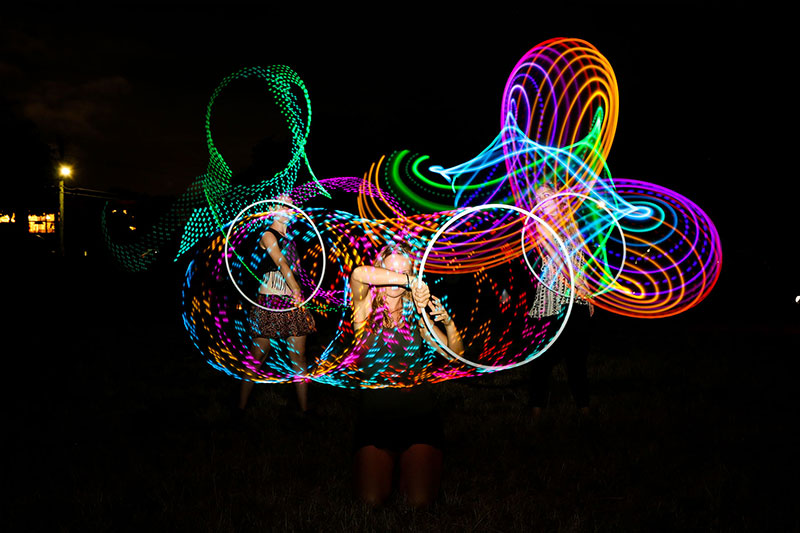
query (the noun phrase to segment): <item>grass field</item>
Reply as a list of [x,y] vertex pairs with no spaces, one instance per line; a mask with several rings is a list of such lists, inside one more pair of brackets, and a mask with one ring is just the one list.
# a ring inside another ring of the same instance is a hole
[[794,358],[798,355],[798,325],[762,325],[689,313],[683,317],[653,321],[598,316],[604,333],[592,341],[589,363],[593,413],[588,419],[576,415],[561,366],[554,372],[550,407],[535,424],[527,412],[526,367],[481,378],[444,383],[436,387],[445,422],[446,448],[442,491],[433,508],[419,511],[396,499],[379,509],[366,508],[353,497],[351,443],[356,393],[311,383],[310,399],[321,415],[311,421],[299,419],[291,385],[257,386],[246,420],[231,417],[239,383],[212,369],[189,344],[180,322],[177,287],[169,276],[110,274],[89,269],[27,271],[12,280],[27,290],[7,307],[4,338],[6,427],[2,524],[7,531],[800,531],[797,513],[798,440],[791,431],[798,420]]

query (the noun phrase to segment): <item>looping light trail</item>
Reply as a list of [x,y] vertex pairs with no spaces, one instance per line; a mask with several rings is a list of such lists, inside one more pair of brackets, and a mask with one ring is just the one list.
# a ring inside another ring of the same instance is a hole
[[[209,151],[209,165],[150,232],[135,243],[122,243],[103,222],[110,249],[129,271],[148,269],[157,251],[182,230],[176,259],[193,253],[183,290],[184,321],[190,337],[212,366],[239,378],[260,382],[288,382],[307,379],[342,387],[400,387],[471,376],[518,366],[538,357],[556,340],[568,318],[578,282],[595,305],[610,312],[633,317],[658,318],[678,314],[700,303],[714,287],[720,272],[722,255],[717,229],[701,208],[683,195],[643,180],[613,179],[606,161],[612,147],[620,110],[617,80],[607,59],[590,42],[559,37],[538,44],[521,57],[506,82],[500,109],[500,131],[486,148],[469,160],[446,169],[429,156],[404,150],[392,152],[373,163],[363,177],[316,178],[305,151],[311,120],[310,99],[302,81],[288,66],[246,68],[225,78],[213,93],[206,111],[206,139]],[[396,242],[409,242],[423,277],[454,319],[467,345],[464,355],[444,350],[444,357],[427,343],[400,361],[385,359],[352,333],[347,282],[354,267],[371,263],[381,246]],[[258,240],[272,219],[269,210],[258,207],[287,192],[296,206],[330,192],[356,196],[357,214],[321,208],[305,208],[290,227],[291,237],[299,245],[302,270],[297,274],[325,347],[305,374],[297,374],[283,341],[272,340],[271,356],[263,363],[252,360],[247,291],[257,286]],[[254,77],[263,81],[283,115],[291,135],[291,153],[284,169],[251,186],[231,185],[231,171],[211,138],[211,112],[216,98],[231,82]],[[535,320],[527,315],[544,271],[569,279],[568,305],[558,315]],[[298,186],[296,182],[301,167],[307,169],[312,180]]]

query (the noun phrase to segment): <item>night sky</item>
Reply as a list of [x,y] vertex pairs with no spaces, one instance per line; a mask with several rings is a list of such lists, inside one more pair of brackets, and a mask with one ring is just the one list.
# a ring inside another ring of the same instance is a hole
[[[608,162],[613,177],[640,179],[666,186],[692,199],[709,214],[721,234],[725,265],[719,286],[732,295],[756,267],[763,274],[775,275],[785,269],[778,255],[754,251],[786,246],[785,237],[797,227],[785,208],[777,209],[771,231],[748,216],[755,165],[742,144],[752,139],[752,98],[742,72],[756,58],[754,48],[746,45],[748,10],[736,7],[718,8],[666,3],[645,8],[624,6],[516,9],[485,5],[482,12],[438,13],[429,8],[398,7],[364,15],[334,10],[309,14],[308,8],[269,10],[256,4],[242,4],[224,9],[196,4],[192,7],[151,7],[129,4],[102,12],[75,9],[4,16],[0,24],[0,96],[37,125],[43,140],[63,147],[65,159],[75,164],[75,186],[161,195],[179,195],[205,168],[207,160],[203,119],[213,89],[226,76],[245,66],[287,64],[299,74],[309,90],[313,115],[308,154],[317,177],[360,176],[382,155],[401,148],[428,154],[437,163],[448,166],[465,161],[481,151],[498,133],[500,100],[507,76],[520,56],[541,41],[561,35],[590,41],[610,60],[620,88],[620,114],[616,138]],[[267,92],[244,84],[225,90],[212,120],[214,139],[235,172],[249,166],[252,146],[266,137],[284,143],[287,136]],[[779,174],[770,181],[786,193],[774,201],[780,207],[797,197],[789,178]],[[795,280],[772,296],[783,305],[800,292]],[[795,257],[794,245],[785,251]]]

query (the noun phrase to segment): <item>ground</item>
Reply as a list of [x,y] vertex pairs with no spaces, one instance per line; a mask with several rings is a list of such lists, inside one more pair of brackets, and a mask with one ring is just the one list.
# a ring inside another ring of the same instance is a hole
[[8,287],[25,289],[6,301],[5,386],[7,413],[3,480],[10,493],[3,501],[3,521],[9,531],[123,531],[127,530],[216,531],[284,530],[295,531],[654,531],[697,530],[732,531],[799,530],[800,522],[793,512],[797,494],[792,486],[798,472],[797,438],[789,431],[797,416],[792,355],[797,353],[798,323],[770,324],[697,314],[653,321],[599,315],[605,333],[592,340],[588,369],[593,390],[591,417],[578,416],[569,396],[562,367],[555,370],[550,409],[535,423],[526,408],[526,367],[483,378],[448,382],[436,388],[445,422],[446,443],[443,488],[434,508],[417,512],[398,499],[379,509],[367,509],[352,496],[351,447],[355,392],[311,383],[310,398],[320,416],[308,421],[297,417],[291,385],[257,386],[248,415],[242,421],[231,416],[238,392],[238,382],[211,368],[189,343],[180,321],[178,276],[170,269],[139,275],[123,274],[102,263],[53,263],[10,269],[3,275]]

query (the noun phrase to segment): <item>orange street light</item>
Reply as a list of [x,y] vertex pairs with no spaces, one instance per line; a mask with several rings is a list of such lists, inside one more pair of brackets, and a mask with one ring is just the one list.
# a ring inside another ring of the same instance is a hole
[[72,176],[72,167],[68,165],[62,164],[59,168],[59,245],[60,253],[62,257],[65,255],[64,239],[64,223],[65,219],[64,212],[64,208],[65,204],[64,199],[64,180]]

